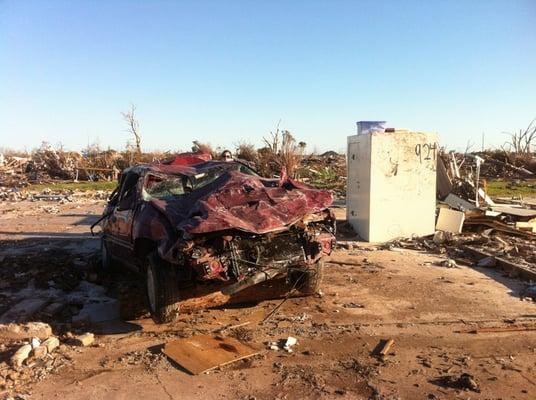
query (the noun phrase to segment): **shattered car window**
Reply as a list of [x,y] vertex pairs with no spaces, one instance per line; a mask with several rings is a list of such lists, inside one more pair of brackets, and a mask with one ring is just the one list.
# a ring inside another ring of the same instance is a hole
[[220,166],[208,169],[192,176],[180,175],[149,175],[145,184],[145,194],[152,198],[163,199],[184,195],[201,188],[211,183],[217,179],[228,170],[235,170],[248,175],[258,176],[254,171],[245,165],[241,164],[235,164],[222,167]]
[[153,198],[162,199],[182,195],[191,192],[192,187],[187,178],[188,177],[182,176],[169,175],[164,177],[160,176],[149,176],[145,188],[146,193]]
[[226,170],[218,168],[214,168],[205,172],[194,175],[194,190],[199,189],[209,184],[221,176]]
[[249,175],[255,176],[259,176],[254,170],[250,168],[245,165],[241,164],[239,167],[239,171],[242,173]]
[[[196,190],[201,188],[209,184],[217,179],[230,168],[217,167],[193,176],[194,180],[193,189]],[[235,164],[231,170],[236,170],[242,173],[249,175],[258,176],[253,170],[242,164]]]

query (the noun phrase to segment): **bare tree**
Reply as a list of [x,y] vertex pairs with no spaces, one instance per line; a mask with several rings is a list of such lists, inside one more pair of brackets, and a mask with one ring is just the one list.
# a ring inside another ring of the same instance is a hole
[[136,117],[135,112],[137,107],[133,104],[130,105],[130,110],[126,112],[121,112],[121,114],[128,126],[127,131],[134,136],[136,151],[141,155],[141,135],[140,131],[139,122]]
[[270,138],[262,138],[266,148],[259,150],[261,172],[266,169],[273,174],[277,172],[274,168],[280,169],[284,168],[289,177],[296,177],[297,169],[305,151],[306,143],[302,142],[297,143],[290,131],[286,130],[280,130],[279,127],[281,120],[277,124],[275,132],[270,131]]
[[525,130],[521,129],[517,132],[513,133],[506,133],[511,137],[510,141],[505,143],[505,146],[509,146],[511,150],[515,153],[520,154],[527,154],[531,153],[533,142],[536,138],[536,119],[533,119]]
[[214,158],[217,156],[217,152],[213,149],[210,143],[206,143],[196,140],[193,141],[193,145],[191,148],[193,153],[200,153],[209,154],[213,156]]

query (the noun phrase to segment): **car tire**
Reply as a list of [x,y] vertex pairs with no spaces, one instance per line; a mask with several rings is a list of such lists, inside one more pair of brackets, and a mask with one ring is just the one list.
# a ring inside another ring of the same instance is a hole
[[304,271],[302,270],[294,275],[294,282],[297,282],[296,288],[301,294],[308,295],[312,295],[318,293],[320,289],[323,278],[324,260],[319,260],[311,267]]
[[157,254],[152,253],[147,257],[146,280],[146,287],[148,307],[152,317],[157,323],[167,323],[176,320],[179,314],[179,303],[180,299],[179,292],[178,283],[170,267],[160,260]]

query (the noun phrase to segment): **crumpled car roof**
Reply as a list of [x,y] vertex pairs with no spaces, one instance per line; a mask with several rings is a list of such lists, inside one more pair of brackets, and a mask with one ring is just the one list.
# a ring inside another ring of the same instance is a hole
[[[283,182],[245,174],[238,171],[228,170],[216,180],[186,196],[179,196],[167,199],[150,199],[151,204],[163,213],[179,230],[192,235],[235,229],[256,234],[260,234],[284,230],[297,222],[307,214],[321,211],[329,207],[334,199],[330,191],[315,189],[290,179]],[[189,168],[199,173],[211,164],[220,162],[210,161],[187,167],[178,165],[156,166],[151,167],[166,173],[186,173],[181,168]]]

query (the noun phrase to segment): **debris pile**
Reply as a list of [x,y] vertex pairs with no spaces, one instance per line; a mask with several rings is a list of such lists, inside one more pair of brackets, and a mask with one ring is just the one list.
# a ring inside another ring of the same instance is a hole
[[386,244],[387,247],[412,247],[429,251],[447,253],[452,261],[444,266],[452,266],[461,258],[475,258],[483,266],[483,259],[488,259],[487,266],[509,264],[515,265],[515,270],[531,271],[536,275],[536,205],[522,200],[504,199],[493,199],[487,194],[484,176],[496,176],[498,169],[483,167],[502,165],[500,172],[513,171],[518,174],[531,175],[531,171],[523,167],[514,166],[493,158],[493,154],[484,153],[460,155],[452,152],[447,154],[442,153],[438,159],[437,172],[437,187],[438,209],[435,235],[431,238],[425,238],[406,240],[398,240]]
[[80,152],[67,151],[55,149],[47,143],[43,143],[41,147],[22,157],[11,155],[0,155],[0,186],[12,188],[17,187],[24,187],[31,183],[41,183],[53,180],[97,181],[102,180],[116,180],[120,171],[129,166],[136,163],[144,163],[157,161],[165,159],[168,155],[167,153],[151,153],[133,154],[129,151],[121,152],[113,150],[102,151],[97,149]]
[[529,153],[518,154],[513,152],[495,151],[486,151],[482,152],[476,152],[469,154],[455,153],[443,154],[443,161],[449,164],[449,159],[455,159],[461,174],[467,176],[469,173],[477,171],[477,156],[483,161],[480,167],[480,175],[482,178],[495,179],[522,179],[536,177],[536,157]]
[[346,167],[346,156],[332,151],[328,151],[320,155],[310,155],[302,158],[298,172],[298,178],[303,181],[319,188],[334,190],[337,195],[341,197],[345,197],[346,187],[346,178],[347,174]]
[[22,189],[15,187],[0,187],[0,201],[8,201],[12,202],[23,201],[39,201],[56,202],[61,204],[84,200],[107,200],[112,192],[111,190],[90,190],[86,191],[67,189],[53,189],[53,185],[50,187],[40,190],[34,190]]

